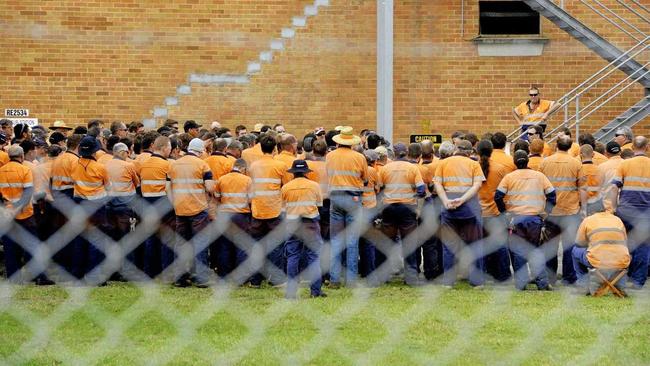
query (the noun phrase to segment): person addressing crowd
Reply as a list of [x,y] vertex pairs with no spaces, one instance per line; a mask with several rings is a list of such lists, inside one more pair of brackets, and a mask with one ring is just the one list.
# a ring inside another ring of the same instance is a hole
[[559,108],[560,104],[550,100],[541,99],[539,88],[535,87],[531,87],[529,90],[529,100],[522,103],[513,109],[513,115],[515,119],[520,125],[522,133],[527,131],[530,126],[538,125],[542,127],[543,132],[545,131],[547,125],[546,121],[549,115]]

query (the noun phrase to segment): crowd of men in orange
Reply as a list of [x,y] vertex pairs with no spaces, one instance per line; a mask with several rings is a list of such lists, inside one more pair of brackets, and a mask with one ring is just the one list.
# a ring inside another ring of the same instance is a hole
[[[363,130],[357,135],[351,127],[317,128],[300,140],[280,126],[255,125],[252,131],[241,125],[232,131],[216,122],[204,127],[194,121],[186,121],[181,132],[177,121],[168,120],[156,131],[145,131],[142,124],[115,122],[106,127],[99,119],[74,129],[59,120],[47,129],[0,121],[0,192],[4,206],[3,246],[8,279],[18,283],[30,280],[42,285],[52,284],[50,269],[56,262],[67,281],[97,285],[112,279],[144,280],[154,278],[181,286],[209,287],[216,279],[259,288],[265,279],[272,285],[286,285],[286,297],[295,298],[301,276],[310,281],[310,296],[322,297],[322,279],[332,288],[357,285],[362,277],[370,286],[378,286],[402,270],[405,283],[415,286],[430,281],[453,287],[459,276],[459,256],[469,255],[471,264],[466,270],[471,286],[482,287],[488,277],[501,284],[513,283],[522,291],[532,279],[540,290],[551,290],[558,280],[558,248],[562,247],[561,281],[567,285],[584,282],[589,267],[629,268],[629,287],[641,288],[647,279],[650,195],[650,161],[646,156],[647,140],[622,127],[607,145],[598,144],[590,134],[581,134],[575,143],[565,128],[552,146],[544,141],[543,128],[534,124],[527,129],[525,138],[508,145],[504,134],[455,134],[438,147],[430,142],[392,145],[373,131]],[[81,230],[71,235],[60,229],[71,227],[73,207],[81,207],[87,215]],[[117,266],[104,265],[117,254],[122,259]],[[146,238],[136,239],[139,227],[147,232]],[[145,225],[149,216],[155,217],[154,225]]]

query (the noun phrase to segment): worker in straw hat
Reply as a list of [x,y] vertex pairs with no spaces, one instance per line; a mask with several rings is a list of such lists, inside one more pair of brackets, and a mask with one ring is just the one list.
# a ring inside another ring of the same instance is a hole
[[[330,265],[331,287],[336,288],[345,280],[349,284],[354,284],[357,278],[358,258],[358,242],[360,231],[362,202],[361,197],[368,174],[366,158],[361,154],[353,150],[352,146],[360,144],[361,140],[358,136],[354,135],[352,127],[346,126],[341,129],[340,133],[332,138],[337,145],[337,149],[326,155],[326,166],[329,176],[328,180],[331,206],[330,213],[331,247],[331,261]],[[347,272],[345,278],[342,279],[340,254],[346,249],[346,264]]]
[[65,122],[61,120],[57,120],[48,128],[51,130],[55,132],[59,132],[63,134],[63,135],[67,137],[68,133],[74,128],[67,126]]

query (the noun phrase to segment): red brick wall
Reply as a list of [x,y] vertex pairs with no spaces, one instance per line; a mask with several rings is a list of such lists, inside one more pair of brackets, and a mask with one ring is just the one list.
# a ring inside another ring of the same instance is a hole
[[[137,120],[150,117],[153,107],[162,105],[165,97],[174,96],[177,86],[186,83],[189,73],[244,74],[247,61],[257,58],[280,33],[311,1],[283,0],[228,1],[202,0],[145,1],[60,1],[54,2],[5,0],[0,10],[0,107],[26,107],[46,124],[60,117],[73,124],[97,117],[107,120]],[[556,99],[607,63],[550,22],[543,20],[543,36],[550,39],[541,57],[479,57],[472,38],[478,35],[478,2],[465,0],[464,24],[459,0],[395,0],[394,138],[405,139],[410,133],[439,132],[446,135],[458,129],[482,132],[495,129],[510,131],[514,123],[509,110],[527,97],[527,89],[532,83],[540,86],[545,97]],[[246,85],[192,85],[192,94],[181,97],[179,106],[169,108],[169,116],[177,119],[220,120],[227,125],[282,122],[300,135],[315,126],[331,127],[347,123],[359,128],[374,128],[376,119],[376,0],[330,0],[330,7],[321,7],[317,16],[308,18],[308,23],[268,65]],[[585,127],[590,131],[618,114],[642,97],[642,88],[635,86],[603,111],[587,119]],[[585,10],[583,5],[574,4],[567,10],[623,46],[623,37]],[[624,77],[618,71],[608,85]],[[583,102],[593,99],[593,95],[586,95]],[[647,133],[646,122],[640,132]]]

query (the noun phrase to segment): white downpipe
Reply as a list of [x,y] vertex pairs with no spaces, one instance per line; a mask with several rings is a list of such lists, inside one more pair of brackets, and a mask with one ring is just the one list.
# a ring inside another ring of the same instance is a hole
[[377,0],[377,133],[393,142],[393,16],[394,4],[393,0]]

